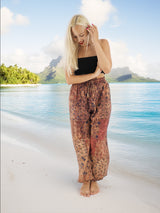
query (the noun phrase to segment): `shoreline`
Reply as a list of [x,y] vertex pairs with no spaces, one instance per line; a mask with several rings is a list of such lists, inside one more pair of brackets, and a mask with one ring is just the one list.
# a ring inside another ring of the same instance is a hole
[[24,86],[39,86],[42,84],[0,84],[0,87],[18,87],[21,86],[19,87]]
[[[36,87],[46,84],[44,83],[42,84],[0,84],[0,88],[4,88],[17,87]],[[160,83],[160,81],[158,82],[112,82],[106,81],[110,84],[129,84],[142,83],[140,84],[145,83]],[[66,83],[45,83],[48,84],[64,84],[69,85]]]

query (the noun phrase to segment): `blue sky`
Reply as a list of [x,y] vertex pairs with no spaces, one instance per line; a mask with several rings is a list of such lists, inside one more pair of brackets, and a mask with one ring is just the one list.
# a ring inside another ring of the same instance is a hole
[[1,7],[2,11],[2,24],[4,27],[4,31],[2,27],[2,61],[7,65],[18,63],[17,64],[27,68],[36,73],[43,71],[44,67],[47,66],[51,59],[59,56],[63,51],[63,43],[68,23],[72,16],[78,13],[86,15],[90,22],[96,24],[99,30],[99,37],[108,39],[110,44],[113,67],[121,67],[128,66],[133,71],[141,75],[160,79],[159,69],[160,63],[160,29],[159,25],[160,17],[160,0],[127,0],[81,0],[67,1],[61,0],[57,1],[51,0],[40,1],[36,0],[29,0],[25,1],[19,0],[2,0]]

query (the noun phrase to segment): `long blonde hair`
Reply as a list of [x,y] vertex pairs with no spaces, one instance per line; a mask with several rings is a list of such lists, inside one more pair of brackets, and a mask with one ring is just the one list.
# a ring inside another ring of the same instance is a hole
[[67,70],[68,74],[72,75],[72,69],[73,71],[77,69],[78,69],[78,64],[77,60],[78,56],[78,43],[74,42],[72,38],[72,35],[71,28],[76,25],[81,25],[85,27],[86,27],[90,24],[89,23],[88,19],[84,16],[80,14],[77,14],[72,17],[69,23],[66,34],[65,43],[65,67]]

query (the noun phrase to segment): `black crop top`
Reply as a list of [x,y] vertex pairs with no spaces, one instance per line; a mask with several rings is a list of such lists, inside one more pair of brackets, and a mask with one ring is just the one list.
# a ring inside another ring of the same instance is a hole
[[[92,56],[88,57],[78,58],[78,67],[80,68],[74,71],[75,75],[79,75],[93,73],[95,72],[97,65],[97,56]],[[102,70],[101,73],[104,73],[105,74]]]

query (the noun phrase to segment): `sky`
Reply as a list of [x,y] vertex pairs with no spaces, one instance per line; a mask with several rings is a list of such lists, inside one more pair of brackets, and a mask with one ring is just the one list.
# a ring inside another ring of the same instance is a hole
[[109,42],[112,60],[112,68],[124,67],[128,66],[130,70],[142,76],[158,79],[160,80],[160,36],[160,0],[90,0],[76,0],[72,1],[58,0],[47,0],[43,1],[37,0],[1,0],[1,24],[2,22],[1,33],[2,38],[1,41],[1,63],[3,63],[7,66],[16,64],[21,67],[29,69],[31,72],[38,73],[43,71],[46,66],[48,66],[51,60],[59,56],[64,54],[64,41],[68,24],[73,15],[78,14],[84,14],[89,20],[89,21],[97,26],[100,40],[105,37]]

